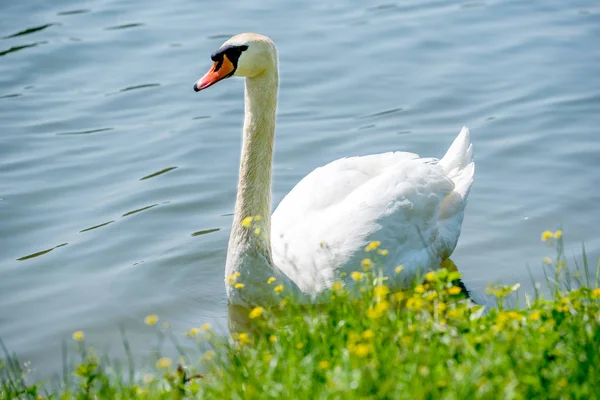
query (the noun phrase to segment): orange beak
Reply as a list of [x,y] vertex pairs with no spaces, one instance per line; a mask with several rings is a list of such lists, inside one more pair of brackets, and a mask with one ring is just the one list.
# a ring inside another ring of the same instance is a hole
[[194,84],[194,90],[197,92],[207,88],[213,85],[219,81],[223,79],[227,78],[233,74],[235,69],[234,66],[224,53],[222,58],[214,63],[213,67],[200,79]]

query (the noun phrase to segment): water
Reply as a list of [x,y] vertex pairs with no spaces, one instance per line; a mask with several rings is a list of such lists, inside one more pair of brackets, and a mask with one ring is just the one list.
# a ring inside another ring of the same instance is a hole
[[138,355],[148,351],[154,337],[142,323],[143,317],[153,312],[170,321],[177,333],[207,321],[216,326],[227,326],[227,304],[224,291],[223,269],[236,189],[243,111],[242,80],[229,80],[197,95],[191,85],[211,66],[210,55],[228,36],[245,31],[257,31],[271,36],[279,46],[281,78],[274,174],[275,205],[309,171],[339,157],[397,150],[413,151],[426,156],[441,156],[464,124],[471,128],[478,168],[458,247],[454,255],[469,287],[480,293],[492,281],[529,283],[527,267],[541,280],[540,260],[553,252],[540,244],[540,232],[562,226],[570,255],[578,256],[582,240],[594,262],[600,255],[599,215],[600,168],[600,6],[592,0],[561,2],[490,1],[412,1],[364,6],[345,1],[306,1],[301,8],[272,0],[240,2],[236,5],[204,1],[52,1],[4,2],[0,27],[0,334],[10,349],[31,360],[39,370],[58,368],[60,345],[75,329],[84,329],[91,342],[110,348],[118,347],[118,325],[126,326]]

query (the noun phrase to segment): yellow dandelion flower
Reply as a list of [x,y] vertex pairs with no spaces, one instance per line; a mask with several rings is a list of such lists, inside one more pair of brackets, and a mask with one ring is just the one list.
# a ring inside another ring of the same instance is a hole
[[355,271],[351,273],[351,277],[354,281],[358,282],[362,280],[364,275],[363,273],[356,271]]
[[371,259],[366,258],[361,261],[361,266],[362,266],[364,271],[369,271],[374,265],[374,264]]
[[532,321],[540,320],[541,316],[540,312],[536,311],[529,315],[529,319]]
[[595,297],[600,297],[600,288],[597,288],[592,291],[592,295]]
[[385,256],[389,254],[389,251],[385,249],[381,249],[377,251],[379,255]]
[[425,287],[422,285],[417,285],[419,286],[415,287],[414,291],[417,293],[421,294],[425,292]]
[[461,288],[456,286],[453,286],[448,289],[448,293],[451,295],[456,295],[460,293],[461,292]]
[[330,362],[326,360],[320,360],[318,364],[319,368],[324,369],[325,369],[329,368],[330,364]]
[[250,227],[253,220],[253,217],[249,216],[247,217],[246,217],[242,220],[241,224],[244,228],[248,228]]
[[270,277],[267,281],[268,284],[271,284],[276,281],[276,278],[274,277]]
[[262,217],[259,215],[254,216],[254,221],[260,221]]
[[304,344],[300,342],[299,341],[296,345],[297,350],[298,349],[302,349],[304,346]]
[[273,357],[272,354],[268,353],[267,353],[263,355],[263,361],[268,363],[269,362],[271,361]]
[[261,233],[261,228],[255,228],[254,233],[258,235],[259,234]]
[[368,340],[373,339],[375,335],[373,331],[370,329],[368,329],[364,331],[361,336],[362,336],[363,339]]
[[343,289],[343,283],[340,281],[335,281],[332,285],[332,290],[336,292],[341,292]]
[[401,272],[403,269],[404,271],[404,266],[400,265],[395,268],[395,273],[397,273],[397,274]]
[[153,314],[146,316],[144,320],[145,324],[151,326],[155,325],[159,320],[159,318],[157,315]]
[[353,346],[352,347],[351,352],[359,357],[365,357],[369,355],[370,349],[368,345],[364,344],[358,344]]
[[544,263],[548,265],[552,264],[552,259],[549,257],[544,257],[543,260]]
[[75,331],[72,335],[72,339],[76,341],[80,342],[84,340],[85,336],[84,332],[81,330],[77,330],[79,331]]
[[374,296],[378,298],[380,298],[385,296],[390,293],[390,292],[389,288],[385,285],[377,285],[374,289]]
[[199,333],[199,329],[197,328],[192,328],[186,332],[185,335],[188,337],[195,337]]
[[381,242],[379,241],[371,241],[365,248],[365,250],[366,252],[370,252],[376,250],[381,244]]
[[522,318],[521,314],[520,314],[515,311],[509,311],[507,314],[508,317],[515,320],[521,320]]
[[210,323],[205,323],[201,326],[201,330],[204,332],[211,330],[212,327]]
[[552,238],[553,237],[553,233],[549,231],[543,231],[541,235],[541,239],[542,241],[546,241]]
[[396,292],[394,295],[394,299],[397,301],[401,301],[406,297],[405,292],[401,291],[400,292]]
[[263,314],[264,310],[262,307],[254,307],[249,314],[249,318],[252,319],[258,318],[259,317]]
[[277,340],[277,336],[273,335],[271,335],[269,336],[269,340],[271,343],[275,343]]
[[246,286],[242,283],[237,283],[233,286],[237,289],[245,288],[243,287]]
[[244,345],[245,344],[250,343],[250,339],[248,334],[243,332],[238,334],[238,342],[240,345]]
[[562,230],[558,230],[554,232],[553,237],[558,240],[559,239],[561,238],[563,234]]
[[170,367],[172,364],[172,359],[168,357],[163,357],[158,360],[156,364],[157,368],[161,369],[165,369]]
[[425,275],[425,279],[430,282],[435,280],[435,274],[434,272],[430,272]]
[[276,293],[280,293],[284,291],[284,287],[283,285],[279,285],[275,287],[274,286],[274,290]]

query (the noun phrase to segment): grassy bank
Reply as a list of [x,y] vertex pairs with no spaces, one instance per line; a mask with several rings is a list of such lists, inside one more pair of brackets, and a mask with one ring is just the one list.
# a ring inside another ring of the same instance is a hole
[[[157,399],[168,398],[263,399],[329,399],[372,398],[414,399],[427,398],[463,399],[599,398],[600,394],[600,296],[597,271],[590,274],[586,261],[580,275],[568,272],[560,241],[551,236],[545,240],[556,245],[558,253],[554,260],[545,259],[552,295],[547,300],[538,296],[524,298],[524,309],[511,309],[505,304],[519,285],[491,287],[488,291],[496,298],[498,306],[485,312],[478,306],[473,307],[456,285],[459,274],[445,270],[427,274],[422,283],[406,291],[392,293],[375,267],[377,248],[372,248],[371,256],[351,278],[359,284],[350,290],[337,282],[330,293],[331,301],[324,305],[309,307],[293,304],[275,280],[266,285],[281,296],[281,304],[273,308],[236,309],[238,330],[231,338],[218,337],[208,325],[190,329],[183,338],[172,337],[181,353],[180,359],[156,356],[154,371],[137,371],[131,362],[114,363],[97,355],[86,344],[83,331],[73,336],[83,361],[66,372],[63,381],[41,385],[29,384],[20,364],[11,357],[6,357],[0,370],[1,399],[54,394],[55,398]],[[146,323],[165,339],[171,334],[160,326],[157,316],[147,316]],[[236,283],[239,277],[230,278]]]

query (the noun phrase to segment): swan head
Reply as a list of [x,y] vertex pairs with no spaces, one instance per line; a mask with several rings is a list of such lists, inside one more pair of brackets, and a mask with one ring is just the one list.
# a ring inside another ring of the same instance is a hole
[[232,37],[228,40],[216,51],[210,56],[214,63],[210,70],[200,79],[194,85],[194,90],[199,91],[207,88],[224,79],[234,76],[251,78],[261,74],[277,65],[277,52],[274,44],[271,39],[263,35],[252,33],[243,33]]

